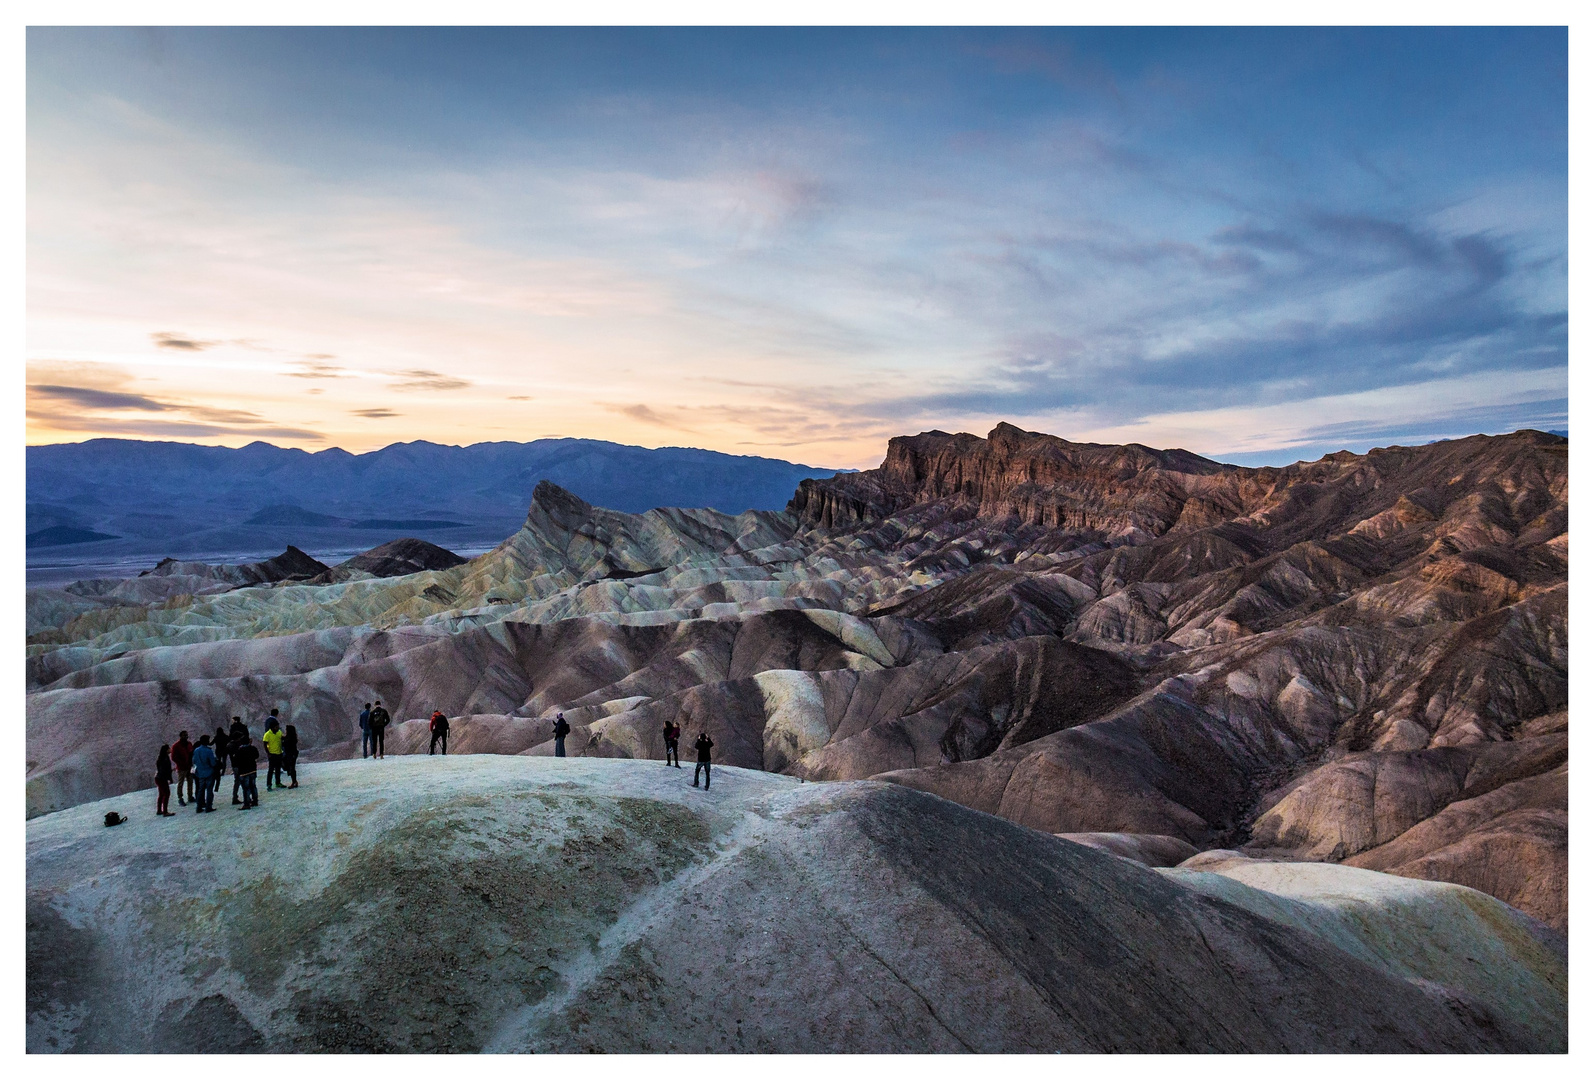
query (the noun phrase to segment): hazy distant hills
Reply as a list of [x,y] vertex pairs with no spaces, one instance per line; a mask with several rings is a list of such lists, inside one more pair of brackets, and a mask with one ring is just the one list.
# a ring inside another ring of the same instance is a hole
[[335,448],[314,453],[257,442],[237,449],[170,442],[98,439],[84,443],[27,447],[27,535],[34,555],[111,557],[281,550],[285,545],[360,550],[398,535],[417,534],[450,548],[494,543],[518,529],[538,481],[551,480],[594,504],[635,513],[661,506],[710,507],[728,512],[784,508],[801,479],[832,475],[830,470],[780,460],[686,448],[649,449],[596,440],[562,439],[446,446],[418,440],[359,455]]

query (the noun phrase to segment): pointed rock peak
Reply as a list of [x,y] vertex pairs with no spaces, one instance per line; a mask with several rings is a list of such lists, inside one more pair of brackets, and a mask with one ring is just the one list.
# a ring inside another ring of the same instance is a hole
[[539,509],[549,512],[558,512],[584,514],[592,512],[594,507],[578,496],[547,479],[542,479],[536,486],[532,494],[532,511]]

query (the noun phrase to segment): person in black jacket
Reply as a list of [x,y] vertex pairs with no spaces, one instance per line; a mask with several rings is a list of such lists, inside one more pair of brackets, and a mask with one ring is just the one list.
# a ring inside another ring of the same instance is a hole
[[155,778],[157,790],[157,816],[176,816],[169,809],[170,790],[173,773],[169,744],[163,744],[158,753],[155,771]]
[[377,758],[385,758],[385,731],[391,719],[389,712],[382,705],[378,699],[371,711],[368,722],[373,756]]
[[283,744],[283,767],[291,781],[289,788],[298,788],[296,773],[296,764],[299,753],[298,737],[295,725],[289,723],[285,730],[285,736]]
[[554,726],[555,746],[555,757],[566,757],[565,738],[572,729],[565,719],[564,713],[559,713]]
[[675,767],[679,768],[679,741],[681,730],[675,723],[673,719],[666,719],[663,728],[663,736],[666,752],[666,766],[672,765],[672,760]]
[[706,731],[701,733],[694,745],[697,751],[697,763],[694,773],[693,787],[698,786],[697,779],[700,773],[704,780],[703,786],[705,791],[709,789],[711,781],[711,750],[714,744]]
[[243,799],[240,807],[241,811],[259,806],[258,788],[256,782],[258,767],[259,753],[246,734],[241,743],[233,745],[233,755],[235,784],[241,781]]
[[429,752],[429,756],[436,753],[439,741],[441,741],[443,755],[447,756],[447,741],[449,729],[449,721],[446,715],[440,710],[434,710],[430,720],[430,728],[431,736]]
[[218,759],[217,769],[213,783],[213,790],[219,789],[220,780],[225,774],[229,758],[230,740],[226,732],[222,727],[218,726],[212,742],[212,747]]
[[[231,760],[231,752],[249,741],[249,736],[247,728],[242,722],[240,716],[234,716],[224,742],[225,747],[229,752],[225,755],[220,748],[223,742],[218,734],[218,756],[225,756]],[[236,805],[240,803],[241,782],[238,769],[234,765],[234,778],[232,794],[232,802]]]

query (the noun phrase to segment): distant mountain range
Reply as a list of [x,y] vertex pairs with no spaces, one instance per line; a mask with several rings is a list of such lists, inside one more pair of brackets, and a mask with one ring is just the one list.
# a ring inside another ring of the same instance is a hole
[[362,550],[381,540],[414,533],[453,548],[495,543],[519,527],[538,481],[550,480],[596,505],[637,513],[659,506],[708,507],[734,513],[749,509],[783,509],[802,479],[831,476],[837,471],[780,460],[677,447],[651,449],[583,438],[445,446],[418,440],[359,455],[335,448],[314,453],[256,442],[237,449],[172,442],[98,439],[27,448],[27,539],[32,554],[113,557],[280,551],[287,543],[313,550]]

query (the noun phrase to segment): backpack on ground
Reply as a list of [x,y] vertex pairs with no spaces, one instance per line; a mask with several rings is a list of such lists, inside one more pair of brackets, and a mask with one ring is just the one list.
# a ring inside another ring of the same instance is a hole
[[104,823],[106,827],[112,827],[126,822],[130,819],[114,811],[110,811],[105,814],[105,819]]

